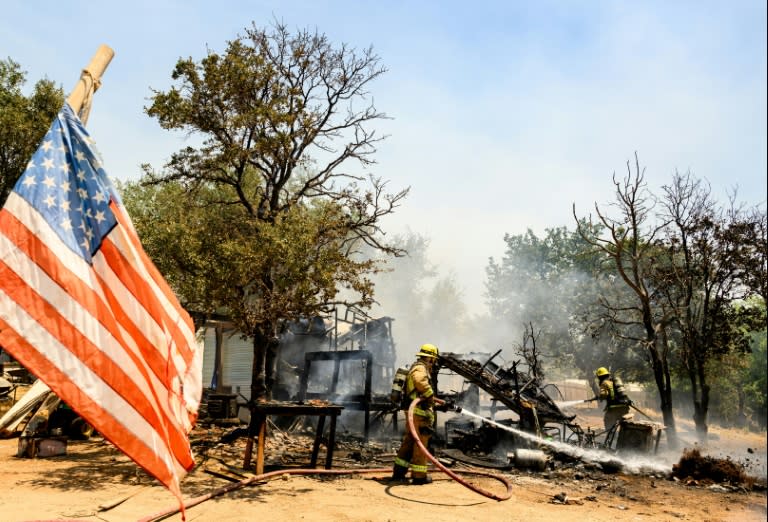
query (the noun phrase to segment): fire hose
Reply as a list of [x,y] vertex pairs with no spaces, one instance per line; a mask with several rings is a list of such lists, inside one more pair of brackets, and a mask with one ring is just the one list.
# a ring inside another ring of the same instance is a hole
[[512,494],[512,487],[510,482],[504,477],[490,473],[480,472],[468,472],[471,474],[489,477],[497,480],[503,483],[507,489],[505,494],[501,496],[495,494],[484,490],[465,481],[454,472],[450,470],[429,452],[421,441],[413,419],[414,410],[422,399],[415,399],[411,404],[407,412],[407,421],[409,430],[415,442],[419,448],[436,467],[459,483],[471,490],[482,495],[495,500],[500,501],[509,499]]
[[[341,475],[379,473],[385,473],[392,472],[391,468],[368,468],[364,469],[343,469],[331,470],[307,469],[277,470],[254,476],[218,489],[206,494],[187,500],[183,504],[140,519],[138,522],[150,522],[161,520],[181,511],[195,506],[207,500],[258,482],[262,482],[275,477],[290,475]],[[464,480],[456,473],[446,467],[428,451],[421,441],[413,419],[413,413],[416,406],[422,399],[417,399],[411,403],[406,415],[408,428],[418,447],[438,469],[465,487],[488,498],[501,501],[511,498],[512,492],[512,485],[505,477],[490,473],[477,471],[461,470],[461,474],[490,477],[506,485],[506,494],[498,495],[484,490]]]

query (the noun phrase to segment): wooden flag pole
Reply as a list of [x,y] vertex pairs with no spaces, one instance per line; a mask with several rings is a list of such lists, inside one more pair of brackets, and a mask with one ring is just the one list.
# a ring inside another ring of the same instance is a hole
[[100,79],[114,55],[114,51],[106,45],[102,44],[98,49],[88,65],[84,68],[78,81],[67,100],[74,112],[80,116],[81,121],[85,124],[87,120],[90,109],[90,100],[93,94],[99,87],[101,83]]

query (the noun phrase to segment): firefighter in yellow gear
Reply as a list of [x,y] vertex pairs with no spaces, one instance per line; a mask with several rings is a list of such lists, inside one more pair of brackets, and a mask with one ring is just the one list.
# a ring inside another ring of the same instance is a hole
[[596,370],[595,374],[599,381],[599,387],[600,391],[599,395],[596,399],[606,402],[604,413],[604,426],[606,430],[609,430],[626,415],[629,413],[631,402],[624,389],[623,382],[617,377],[611,378],[611,374],[604,366]]
[[[426,448],[434,429],[435,414],[434,409],[435,403],[441,404],[444,402],[437,399],[431,382],[432,368],[438,357],[438,348],[431,344],[423,344],[418,352],[416,362],[410,367],[406,380],[404,391],[410,402],[418,398],[423,399],[414,410],[414,422],[420,440]],[[411,467],[412,485],[418,485],[427,484],[433,482],[427,473],[427,457],[419,448],[407,427],[395,459],[391,481],[405,481],[408,468]]]

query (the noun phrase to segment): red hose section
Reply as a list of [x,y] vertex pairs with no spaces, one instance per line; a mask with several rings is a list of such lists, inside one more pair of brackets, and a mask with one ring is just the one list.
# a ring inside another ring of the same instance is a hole
[[417,404],[423,399],[415,399],[411,404],[407,412],[407,421],[410,432],[415,442],[420,449],[435,466],[452,478],[469,489],[486,497],[499,501],[508,500],[512,495],[512,484],[504,477],[490,473],[480,472],[470,472],[471,474],[489,477],[504,483],[507,489],[505,494],[501,496],[495,494],[484,490],[465,481],[455,473],[446,467],[430,453],[420,440],[418,431],[416,429],[413,418],[413,413]]
[[[306,469],[278,470],[257,475],[236,483],[223,487],[201,496],[190,499],[184,503],[184,510],[195,506],[207,500],[258,482],[282,475],[342,475],[372,473],[390,473],[392,468],[368,468],[366,469],[344,469],[332,470]],[[416,443],[426,456],[438,469],[469,489],[484,496],[498,501],[502,501],[511,498],[512,492],[512,485],[505,477],[489,473],[476,471],[461,471],[461,473],[492,478],[501,482],[506,486],[506,493],[500,496],[477,487],[465,481],[454,472],[448,469],[429,452],[420,441],[413,419],[413,410],[422,399],[418,399],[412,402],[407,412],[407,418],[408,428]],[[181,506],[175,506],[164,511],[142,518],[137,522],[150,522],[162,519],[181,511]]]

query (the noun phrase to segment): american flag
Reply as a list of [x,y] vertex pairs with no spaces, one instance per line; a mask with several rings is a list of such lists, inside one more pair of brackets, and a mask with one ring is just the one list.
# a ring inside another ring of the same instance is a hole
[[91,138],[68,104],[64,105],[0,212],[0,346],[41,379],[94,428],[181,499],[179,480],[195,465],[187,436],[196,419],[200,399],[202,350],[196,343],[192,321],[145,252],[117,193],[108,178]]

